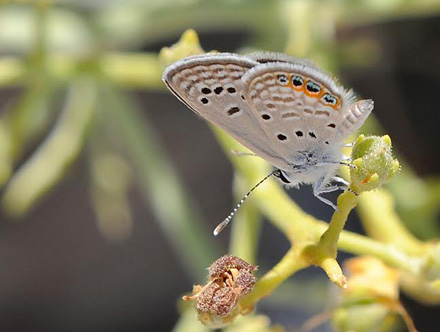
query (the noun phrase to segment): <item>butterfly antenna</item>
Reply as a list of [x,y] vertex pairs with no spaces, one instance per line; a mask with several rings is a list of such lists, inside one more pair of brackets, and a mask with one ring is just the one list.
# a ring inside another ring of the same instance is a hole
[[252,188],[249,191],[238,203],[234,208],[227,218],[226,218],[214,229],[213,234],[215,236],[219,235],[232,219],[238,210],[255,189],[270,177],[273,176],[279,176],[280,172],[279,170],[275,170],[266,176]]

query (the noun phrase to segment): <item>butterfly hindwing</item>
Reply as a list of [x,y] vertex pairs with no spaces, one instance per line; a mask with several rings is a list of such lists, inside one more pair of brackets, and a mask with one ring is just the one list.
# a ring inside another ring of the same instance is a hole
[[352,92],[345,90],[335,82],[332,78],[316,68],[309,66],[302,61],[298,63],[272,62],[267,62],[251,69],[244,75],[243,80],[247,89],[246,94],[250,107],[256,113],[255,117],[259,119],[261,126],[268,136],[275,149],[281,152],[284,158],[290,161],[295,151],[305,151],[309,150],[324,151],[340,143],[337,133],[346,107],[352,104],[354,97]]

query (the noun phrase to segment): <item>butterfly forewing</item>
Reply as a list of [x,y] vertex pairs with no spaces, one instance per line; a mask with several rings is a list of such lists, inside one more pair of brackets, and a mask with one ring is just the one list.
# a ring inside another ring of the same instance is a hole
[[250,58],[225,53],[213,55],[204,55],[187,58],[177,62],[166,69],[163,75],[163,80],[174,94],[185,104],[195,112],[210,122],[218,126],[230,134],[238,141],[261,157],[278,167],[285,168],[287,163],[273,147],[269,138],[250,108],[244,92],[242,77],[248,71],[259,64]]

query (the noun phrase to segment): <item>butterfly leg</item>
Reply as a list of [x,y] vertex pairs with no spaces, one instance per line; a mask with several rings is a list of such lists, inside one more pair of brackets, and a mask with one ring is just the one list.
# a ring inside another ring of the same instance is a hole
[[339,210],[335,204],[328,199],[321,196],[319,195],[324,192],[316,193],[314,191],[314,196],[324,203],[330,206],[335,210],[339,211]]
[[249,152],[241,152],[236,150],[232,150],[230,151],[232,155],[239,156],[239,157],[244,156],[257,156],[256,154]]
[[324,203],[330,206],[335,210],[339,211],[335,204],[328,199],[321,196],[319,195],[326,193],[332,192],[338,190],[339,188],[337,185],[325,186],[325,178],[323,177],[316,181],[314,185],[313,192],[314,196]]
[[344,144],[344,147],[353,147],[355,143],[353,142],[349,143]]
[[340,177],[336,176],[334,176],[332,180],[341,184],[342,185],[337,185],[338,189],[344,190],[348,190],[349,191],[357,196],[359,195],[356,192],[350,188],[349,183],[344,179]]
[[338,190],[342,188],[341,187],[337,185],[329,185],[331,186],[327,186],[321,189],[320,190],[318,194],[320,195],[321,194],[333,192]]
[[337,176],[335,176],[333,177],[333,181],[334,181],[343,185],[338,186],[338,188],[344,190],[348,188],[349,186],[349,182],[342,178]]

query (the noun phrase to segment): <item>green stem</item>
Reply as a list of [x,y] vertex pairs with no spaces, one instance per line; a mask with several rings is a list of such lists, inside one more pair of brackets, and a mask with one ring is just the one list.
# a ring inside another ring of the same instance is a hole
[[382,242],[391,244],[396,247],[412,255],[418,255],[425,252],[425,245],[411,234],[404,226],[395,210],[393,197],[384,189],[380,189],[373,192],[367,192],[362,194],[359,198],[359,204],[358,211],[367,234],[376,239]]
[[250,294],[242,298],[239,303],[241,310],[254,307],[253,306],[261,299],[269,295],[283,282],[293,274],[310,265],[301,256],[301,251],[291,248],[279,262],[259,280]]
[[96,108],[96,81],[88,76],[80,76],[70,85],[68,96],[65,107],[53,130],[26,163],[18,169],[9,183],[2,198],[2,205],[8,213],[17,216],[26,213],[40,196],[53,186],[62,176],[69,165],[74,161],[81,151],[88,128],[92,121]]
[[[338,244],[338,248],[347,252],[358,255],[370,255],[376,257],[390,266],[395,268],[404,270],[416,275],[420,272],[421,267],[425,260],[424,256],[411,256],[404,251],[391,244],[384,244],[368,237],[347,231],[342,231]],[[322,222],[318,225],[323,231],[326,227],[326,224]]]
[[209,332],[213,330],[211,329],[201,323],[198,318],[195,309],[191,307],[192,308],[185,308],[185,311],[181,314],[177,323],[173,328],[172,332]]
[[[108,53],[101,56],[99,64],[101,72],[112,82],[122,87],[131,88],[142,88],[154,90],[163,90],[165,87],[161,81],[163,67],[158,58],[157,54],[149,53]],[[82,64],[82,60],[74,57],[63,55],[47,55],[45,65],[45,71],[44,75],[48,76],[60,83],[69,82],[77,72],[78,66]],[[21,86],[26,84],[29,77],[34,72],[29,72],[28,65],[25,61],[12,57],[2,57],[0,60],[0,87],[17,86]]]
[[141,117],[140,113],[127,97],[118,90],[108,86],[102,88],[107,102],[105,109],[108,113],[107,119],[121,136],[127,153],[133,162],[138,174],[139,185],[144,199],[151,205],[157,217],[156,219],[178,255],[185,270],[193,280],[203,280],[205,276],[205,270],[219,255],[215,247],[211,233],[206,227],[199,212],[195,208],[195,204],[184,189],[183,185],[171,163],[166,155],[165,150],[155,132],[145,118],[145,114]]
[[344,227],[349,214],[356,205],[357,201],[357,196],[350,191],[347,191],[338,196],[337,206],[340,211],[335,211],[331,220],[328,228],[323,234],[320,239],[319,244],[322,248],[326,251],[334,258],[336,258],[337,252],[337,244],[341,233]]
[[[257,209],[250,201],[249,203],[242,206],[234,218],[232,225],[232,229],[230,243],[230,253],[252,264],[256,264],[256,257],[258,246],[258,242],[261,225],[261,219]],[[236,194],[237,200],[241,199],[245,190],[247,182],[242,179],[240,175],[235,176],[236,189]]]
[[101,66],[102,72],[106,75],[109,80],[122,87],[134,88],[161,89],[166,88],[161,80],[162,73],[164,69],[158,58],[157,54],[151,53],[109,53],[102,58]]
[[13,87],[22,85],[28,70],[25,62],[23,59],[19,59],[11,56],[5,56],[0,58],[0,88],[9,87]]
[[[249,44],[268,50],[282,49],[285,39],[283,26],[279,21],[279,12],[280,8],[271,1],[263,0],[253,0],[251,10],[248,2],[210,1],[199,1],[190,3],[173,0],[169,1],[151,1],[135,2],[131,4],[122,3],[118,6],[111,6],[109,10],[101,10],[97,16],[97,21],[106,38],[106,42],[114,48],[135,48],[142,45],[159,42],[177,35],[187,28],[195,25],[203,30],[240,31],[252,31],[255,40]],[[121,10],[128,19],[120,20]]]
[[45,64],[47,57],[46,57],[48,29],[47,28],[48,20],[47,20],[50,1],[41,0],[37,0],[34,7],[36,14],[35,29],[35,33],[33,54],[31,55],[32,61],[36,65],[34,66],[44,70]]

